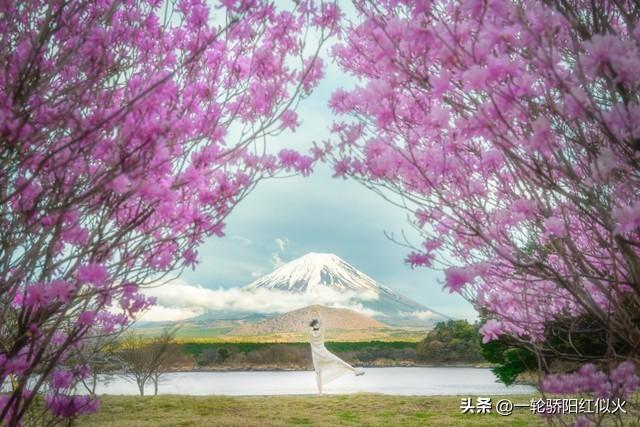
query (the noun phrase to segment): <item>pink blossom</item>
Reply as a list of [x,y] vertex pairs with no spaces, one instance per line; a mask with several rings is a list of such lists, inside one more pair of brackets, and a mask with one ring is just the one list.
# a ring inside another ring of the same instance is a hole
[[435,250],[440,248],[442,246],[442,242],[439,241],[434,239],[428,239],[423,242],[422,246],[429,252],[431,252]]
[[38,283],[27,286],[26,292],[26,296],[23,302],[26,306],[36,308],[50,304],[52,302],[49,297],[46,285]]
[[334,165],[334,177],[345,177],[349,170],[349,162],[347,159],[343,159],[338,162]]
[[536,215],[538,211],[537,203],[534,200],[518,199],[512,203],[510,208],[512,212],[518,214],[522,214],[525,218],[530,219]]
[[283,112],[281,116],[281,120],[283,125],[283,127],[287,128],[293,131],[299,126],[297,114],[294,111],[288,110],[284,112]]
[[125,297],[130,297],[134,296],[137,292],[139,288],[137,284],[133,283],[125,283],[122,287],[122,296]]
[[474,65],[464,72],[463,78],[466,83],[466,88],[469,90],[480,90],[484,89],[488,77],[488,73],[487,69],[479,65]]
[[295,168],[301,175],[305,176],[309,176],[311,174],[313,167],[314,161],[313,157],[302,155],[296,160]]
[[433,76],[431,80],[433,86],[433,90],[434,96],[438,97],[445,93],[449,87],[451,81],[451,77],[450,73],[445,70],[444,69],[441,73],[436,76]]
[[88,311],[83,311],[78,317],[78,324],[82,326],[91,326],[95,320],[96,314],[94,311],[86,310]]
[[606,177],[613,171],[620,168],[623,164],[613,151],[609,147],[604,147],[601,151],[596,162],[594,169],[595,173],[599,174],[604,177]]
[[187,249],[183,254],[183,257],[185,261],[185,265],[190,266],[192,266],[194,270],[197,263],[197,258],[198,254],[197,251],[195,251],[191,249]]
[[539,152],[545,155],[549,155],[551,151],[551,148],[555,138],[549,122],[546,118],[540,117],[532,123],[532,134],[528,141],[530,148]]
[[600,398],[611,398],[616,397],[625,399],[640,388],[640,379],[637,375],[635,366],[631,361],[626,361],[621,363],[608,374],[599,370],[594,364],[586,364],[580,367],[576,372],[567,374],[558,374],[548,375],[541,384],[541,389],[546,392],[553,393],[573,394],[584,393],[591,393]]
[[57,370],[53,372],[51,379],[51,386],[55,389],[66,389],[70,387],[72,383],[73,376],[71,372],[64,370]]
[[428,222],[429,218],[429,214],[426,212],[422,210],[417,210],[415,213],[416,219],[417,217],[418,224],[420,227],[424,227],[424,225]]
[[[445,288],[462,293],[493,320],[482,328],[484,341],[504,335],[517,337],[535,349],[556,345],[554,341],[543,343],[549,337],[549,325],[559,318],[572,324],[571,316],[600,317],[602,312],[636,312],[639,307],[619,304],[638,257],[638,178],[633,170],[632,145],[640,136],[637,96],[640,65],[636,26],[614,14],[602,14],[602,5],[580,5],[606,25],[596,28],[592,22],[577,21],[564,11],[540,2],[421,2],[400,1],[371,4],[363,1],[332,54],[342,70],[358,79],[355,88],[335,90],[330,102],[334,115],[332,149],[325,157],[333,166],[336,177],[352,177],[413,211],[421,240],[405,259],[415,265],[432,256],[458,265],[445,271]],[[597,332],[608,338],[637,336],[636,326],[628,323],[623,332],[600,327]],[[605,373],[584,374],[591,388],[604,395],[613,385],[596,388]],[[604,352],[595,357],[605,361],[611,356]],[[612,229],[624,238],[611,239]],[[576,353],[575,358],[585,362],[588,358]],[[360,131],[348,134],[358,124]]]
[[29,359],[27,354],[24,351],[14,356],[10,357],[4,356],[5,359],[3,365],[3,375],[9,374],[20,375],[25,372],[30,365]]
[[282,149],[278,154],[279,159],[282,165],[289,170],[294,168],[300,156],[300,155],[297,151],[286,149]]
[[339,89],[332,93],[329,103],[330,108],[337,113],[342,113],[348,111],[355,106],[355,104],[352,99],[351,95],[342,89]]
[[622,398],[626,399],[639,389],[640,389],[640,378],[637,374],[637,367],[630,361],[625,361],[612,370],[610,376],[613,390],[617,392]]
[[404,261],[408,264],[413,268],[420,266],[426,267],[430,266],[433,258],[431,255],[425,253],[411,252]]
[[321,11],[320,15],[314,18],[314,24],[315,24],[323,28],[331,28],[336,26],[340,20],[341,16],[341,12],[337,4],[329,2],[321,4]]
[[615,51],[614,47],[619,44],[619,40],[613,35],[605,35],[595,34],[590,40],[585,42],[584,45],[586,51],[582,58],[582,65],[589,74],[596,75],[598,67],[605,65],[611,58]]
[[621,234],[636,231],[640,225],[640,201],[636,201],[635,203],[629,206],[622,206],[613,210],[613,215],[617,223],[615,230],[618,234]]
[[91,263],[80,266],[77,271],[77,279],[82,283],[90,283],[96,286],[106,285],[109,279],[109,275],[107,271],[103,265],[96,263]]
[[565,224],[563,219],[558,217],[548,217],[544,222],[544,227],[547,233],[555,236],[562,237],[566,234]]
[[303,86],[304,90],[308,93],[313,89],[324,75],[324,71],[323,69],[324,65],[321,58],[317,58],[313,59],[309,59],[305,61],[305,69],[303,73]]
[[475,275],[469,271],[469,269],[461,267],[452,267],[445,270],[445,285],[449,290],[451,292],[458,292],[467,284],[468,284],[474,280]]
[[502,326],[499,322],[493,319],[488,319],[484,324],[479,331],[482,336],[482,342],[486,344],[490,341],[497,340],[502,333],[503,333]]
[[76,395],[72,396],[62,395],[47,395],[45,398],[45,402],[47,409],[51,411],[56,417],[71,417],[79,415],[93,413],[97,411],[99,407],[99,400],[95,397]]
[[580,119],[584,117],[585,113],[590,101],[589,101],[587,93],[581,88],[577,87],[571,89],[568,93],[564,95],[564,101],[567,113],[569,117]]
[[125,193],[129,188],[131,183],[128,177],[124,174],[120,174],[114,178],[108,186],[115,192],[119,194]]
[[314,143],[314,145],[311,150],[313,160],[316,161],[325,159],[325,150]]
[[73,226],[67,227],[63,230],[61,236],[63,241],[79,246],[85,245],[89,240],[89,230],[83,227],[78,224],[74,224]]

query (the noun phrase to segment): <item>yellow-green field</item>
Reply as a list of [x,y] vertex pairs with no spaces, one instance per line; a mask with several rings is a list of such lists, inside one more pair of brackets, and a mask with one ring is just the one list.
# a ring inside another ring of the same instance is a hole
[[[384,426],[470,426],[545,426],[540,417],[530,414],[526,408],[518,410],[508,417],[495,414],[462,414],[460,410],[461,397],[452,396],[410,397],[373,394],[357,394],[334,396],[266,396],[262,397],[184,396],[135,397],[131,396],[104,396],[99,414],[80,418],[78,426],[105,426],[122,427],[145,426]],[[509,396],[514,403],[526,403],[532,396]],[[497,402],[501,397],[492,396],[493,402]]]
[[[308,340],[307,332],[295,332],[261,335],[230,335],[231,328],[220,327],[212,328],[185,326],[176,331],[176,342],[218,343],[254,342],[265,343],[278,343],[301,342]],[[326,332],[326,339],[334,341],[348,341],[352,342],[365,341],[382,341],[391,342],[396,341],[417,342],[423,339],[426,333],[424,330],[393,329],[382,329],[348,330],[333,329]],[[157,335],[162,331],[162,327],[146,327],[135,330],[141,334],[150,336]]]

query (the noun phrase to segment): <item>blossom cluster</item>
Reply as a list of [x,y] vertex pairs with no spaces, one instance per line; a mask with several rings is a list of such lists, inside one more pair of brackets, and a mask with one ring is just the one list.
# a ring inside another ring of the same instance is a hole
[[333,162],[336,177],[353,177],[376,189],[414,214],[413,226],[422,239],[405,260],[412,266],[443,269],[445,289],[462,294],[491,319],[481,329],[485,343],[507,333],[540,347],[545,345],[548,324],[560,317],[588,315],[597,321],[600,329],[628,348],[637,348],[640,332],[636,321],[640,289],[640,159],[638,142],[640,137],[640,17],[630,4],[608,1],[593,3],[577,0],[555,3],[488,0],[431,1],[382,1],[375,4],[356,0],[358,18],[344,30],[350,35],[333,49],[333,55],[343,70],[357,77],[359,83],[352,90],[338,89],[329,102],[336,117],[333,142],[327,147],[315,147],[314,153]]
[[65,417],[97,408],[93,400],[70,395],[78,376],[73,356],[91,337],[117,333],[136,315],[154,302],[138,291],[147,282],[198,262],[198,247],[206,237],[223,235],[225,218],[261,179],[286,171],[310,174],[314,158],[288,149],[275,154],[260,147],[268,136],[299,126],[295,109],[299,100],[313,90],[323,75],[323,64],[303,35],[312,33],[320,45],[336,33],[340,12],[335,4],[305,0],[280,9],[268,1],[226,0],[215,3],[198,0],[181,0],[164,4],[155,0],[74,2],[33,0],[1,3],[0,8],[0,54],[3,58],[0,87],[0,225],[3,229],[0,268],[0,388],[8,383],[10,374],[16,386],[0,406],[0,425],[9,420],[16,424],[35,398],[22,393],[39,372],[47,373],[32,390],[34,395],[48,387],[56,391],[46,402],[53,415]]
[[626,361],[621,363],[617,366],[608,374],[600,370],[593,364],[586,364],[581,366],[576,372],[569,374],[556,374],[545,377],[541,385],[541,391],[549,393],[572,394],[589,393],[594,395],[599,398],[609,398],[618,397],[623,399],[627,399],[636,391],[640,388],[640,378],[637,374],[635,365],[631,361]]

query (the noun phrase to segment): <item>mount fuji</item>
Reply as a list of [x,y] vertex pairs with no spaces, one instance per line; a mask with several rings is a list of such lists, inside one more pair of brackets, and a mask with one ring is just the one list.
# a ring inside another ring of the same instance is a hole
[[351,305],[356,305],[377,320],[391,326],[413,326],[418,327],[431,326],[437,322],[450,318],[406,297],[381,284],[349,264],[336,255],[328,253],[309,253],[285,264],[268,274],[247,285],[244,289],[249,292],[264,289],[303,295],[307,297],[315,296],[327,302],[327,296],[336,295],[336,306],[340,306],[346,297]]

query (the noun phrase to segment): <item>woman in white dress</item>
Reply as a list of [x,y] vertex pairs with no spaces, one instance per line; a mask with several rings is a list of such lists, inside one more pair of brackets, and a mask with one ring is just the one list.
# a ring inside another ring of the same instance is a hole
[[359,371],[326,349],[324,342],[324,327],[319,312],[315,310],[311,312],[312,319],[309,324],[309,339],[311,348],[313,364],[315,369],[319,394],[322,395],[324,385],[346,373],[351,372],[358,376],[364,375],[365,371]]

